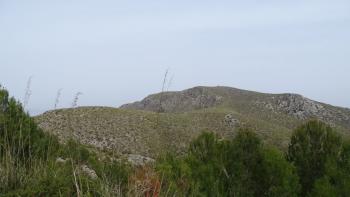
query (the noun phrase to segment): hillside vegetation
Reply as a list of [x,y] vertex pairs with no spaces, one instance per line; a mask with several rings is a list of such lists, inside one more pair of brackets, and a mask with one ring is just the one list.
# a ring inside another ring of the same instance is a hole
[[292,131],[297,126],[310,119],[320,119],[335,127],[343,136],[350,136],[350,109],[336,107],[310,100],[299,95],[291,94],[266,94],[225,87],[197,87],[179,92],[166,92],[152,95],[139,102],[124,105],[119,108],[97,107],[82,107],[71,109],[63,109],[47,112],[35,118],[42,130],[57,135],[63,142],[71,137],[84,144],[93,146],[105,151],[111,151],[120,155],[135,154],[150,157],[155,157],[165,151],[174,151],[180,153],[186,152],[186,148],[192,140],[204,131],[210,131],[228,139],[235,136],[237,128],[243,126],[252,128],[265,143],[277,146],[283,150],[287,148]]

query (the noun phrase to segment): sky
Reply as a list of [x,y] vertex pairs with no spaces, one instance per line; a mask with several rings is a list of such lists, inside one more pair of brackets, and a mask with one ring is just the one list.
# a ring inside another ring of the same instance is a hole
[[227,86],[269,93],[298,93],[312,99],[338,106],[350,108],[350,0],[211,0],[178,0],[174,1],[164,0],[93,0],[0,0],[0,84],[9,90],[12,95],[22,102],[25,97],[27,82],[31,76],[30,97],[25,108],[35,115],[54,108],[57,91],[62,89],[57,108],[71,107],[76,93],[82,92],[77,102],[78,106],[106,106],[117,107],[123,104],[139,100],[150,94],[161,91],[165,71],[169,69],[167,90],[181,90],[197,86]]

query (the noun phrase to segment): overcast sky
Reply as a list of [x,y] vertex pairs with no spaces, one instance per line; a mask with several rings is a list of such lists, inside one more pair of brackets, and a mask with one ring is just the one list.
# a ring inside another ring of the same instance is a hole
[[169,78],[174,77],[169,90],[180,90],[200,85],[212,86],[221,85],[264,92],[277,93],[291,92],[302,94],[309,98],[339,106],[350,107],[350,0],[229,0],[225,1],[187,0],[129,0],[125,1],[111,0],[41,0],[0,0],[0,83],[8,89],[19,101],[23,99],[28,78],[33,75],[31,87],[32,94],[27,107],[32,113],[38,113],[53,108],[57,90],[63,88],[58,107],[70,107],[76,92],[83,92],[78,102],[79,105],[92,105],[115,106],[141,99],[146,95],[160,91],[165,70],[170,67]]

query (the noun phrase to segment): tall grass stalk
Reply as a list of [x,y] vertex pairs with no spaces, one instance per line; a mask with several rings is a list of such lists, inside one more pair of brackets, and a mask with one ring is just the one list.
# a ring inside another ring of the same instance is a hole
[[56,96],[55,100],[54,109],[57,109],[57,107],[59,103],[62,90],[62,88],[58,90]]
[[168,79],[169,69],[170,68],[166,69],[165,73],[163,78],[162,87],[159,100],[159,107],[158,111],[159,113],[164,112],[163,105],[163,98],[167,82]]
[[26,86],[25,93],[23,100],[23,108],[26,108],[29,101],[31,94],[32,96],[31,85],[33,76],[30,76],[28,79]]
[[71,106],[73,108],[77,107],[78,102],[79,98],[83,93],[82,92],[78,92],[76,93]]

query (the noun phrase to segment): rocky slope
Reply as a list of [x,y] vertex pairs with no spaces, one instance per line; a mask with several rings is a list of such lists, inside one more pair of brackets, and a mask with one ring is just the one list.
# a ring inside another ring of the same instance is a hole
[[273,144],[283,149],[287,147],[292,130],[299,124],[308,119],[315,118],[323,120],[333,125],[345,136],[350,136],[350,109],[336,107],[310,100],[300,95],[292,94],[266,94],[226,87],[196,87],[191,89],[178,92],[168,92],[151,95],[139,102],[124,105],[119,108],[97,107],[85,107],[50,111],[36,117],[36,120],[44,131],[55,134],[64,142],[71,138],[109,153],[119,155],[128,155],[132,158],[155,157],[161,153],[172,150],[182,153],[191,140],[204,131],[212,131],[225,138],[234,137],[237,126],[244,124],[253,128],[266,143]]
[[121,106],[122,109],[133,109],[160,112],[166,112],[170,113],[175,112],[185,112],[209,108],[224,108],[239,111],[243,111],[240,109],[245,109],[257,107],[256,110],[267,111],[274,113],[281,113],[292,116],[300,120],[304,120],[312,118],[320,119],[334,125],[340,125],[350,129],[350,109],[332,106],[330,105],[314,101],[297,94],[267,94],[243,90],[227,87],[196,87],[187,90],[176,92],[168,92],[156,94],[147,97],[141,101]]

